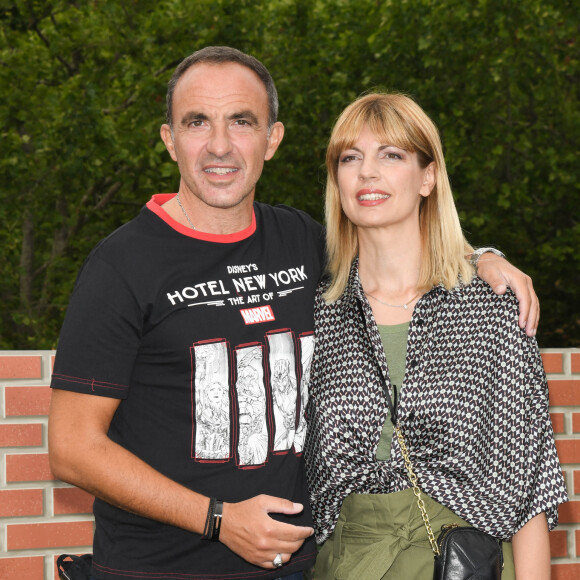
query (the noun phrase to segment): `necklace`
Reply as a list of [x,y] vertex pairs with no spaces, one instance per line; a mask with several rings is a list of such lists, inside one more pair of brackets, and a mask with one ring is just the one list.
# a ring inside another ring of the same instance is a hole
[[189,217],[187,213],[180,200],[180,193],[178,192],[176,196],[176,200],[184,215],[191,228],[195,231],[196,229]]
[[408,309],[409,304],[410,304],[418,297],[420,293],[418,293],[410,300],[407,303],[399,305],[395,305],[389,304],[383,301],[368,293],[363,289],[364,294],[369,297],[386,306],[393,308],[402,308],[406,310]]

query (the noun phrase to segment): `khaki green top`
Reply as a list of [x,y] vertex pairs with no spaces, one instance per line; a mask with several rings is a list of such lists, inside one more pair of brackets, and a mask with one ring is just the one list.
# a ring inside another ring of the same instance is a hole
[[[404,379],[408,332],[410,322],[394,325],[378,325],[386,357],[390,380],[393,387],[400,394],[400,388]],[[389,414],[388,414],[382,430],[376,454],[377,460],[386,460],[390,459],[391,444],[393,433],[393,425]]]

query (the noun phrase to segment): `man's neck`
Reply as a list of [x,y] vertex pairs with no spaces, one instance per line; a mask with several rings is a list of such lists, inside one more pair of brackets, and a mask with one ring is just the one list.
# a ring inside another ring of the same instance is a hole
[[192,204],[189,197],[180,192],[162,206],[169,216],[184,226],[200,232],[216,235],[228,235],[240,232],[251,226],[253,218],[253,196],[249,196],[236,206],[228,208],[213,207],[204,205],[201,209],[197,203]]

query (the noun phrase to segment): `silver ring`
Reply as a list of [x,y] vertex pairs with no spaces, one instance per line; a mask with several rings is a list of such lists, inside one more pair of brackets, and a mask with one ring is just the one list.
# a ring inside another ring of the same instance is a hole
[[278,553],[272,562],[275,567],[278,568],[283,566],[282,556],[281,553]]

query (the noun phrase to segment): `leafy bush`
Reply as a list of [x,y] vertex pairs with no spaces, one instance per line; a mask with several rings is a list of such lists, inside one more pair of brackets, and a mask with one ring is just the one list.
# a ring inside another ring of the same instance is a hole
[[269,67],[277,83],[286,137],[275,159],[267,165],[256,196],[262,201],[290,203],[321,218],[325,147],[333,121],[348,102],[363,92],[376,89],[398,90],[414,96],[438,124],[443,137],[449,169],[464,227],[473,245],[497,245],[517,265],[532,276],[542,304],[541,347],[580,346],[580,225],[578,221],[580,146],[578,11],[569,0],[506,0],[272,0],[268,2],[241,0],[141,0],[45,1],[15,0],[0,3],[0,61],[2,154],[0,158],[1,279],[0,348],[54,348],[78,267],[95,242],[135,215],[154,192],[177,190],[178,174],[160,140],[166,83],[178,61],[195,50],[209,44],[231,45],[257,56]]

